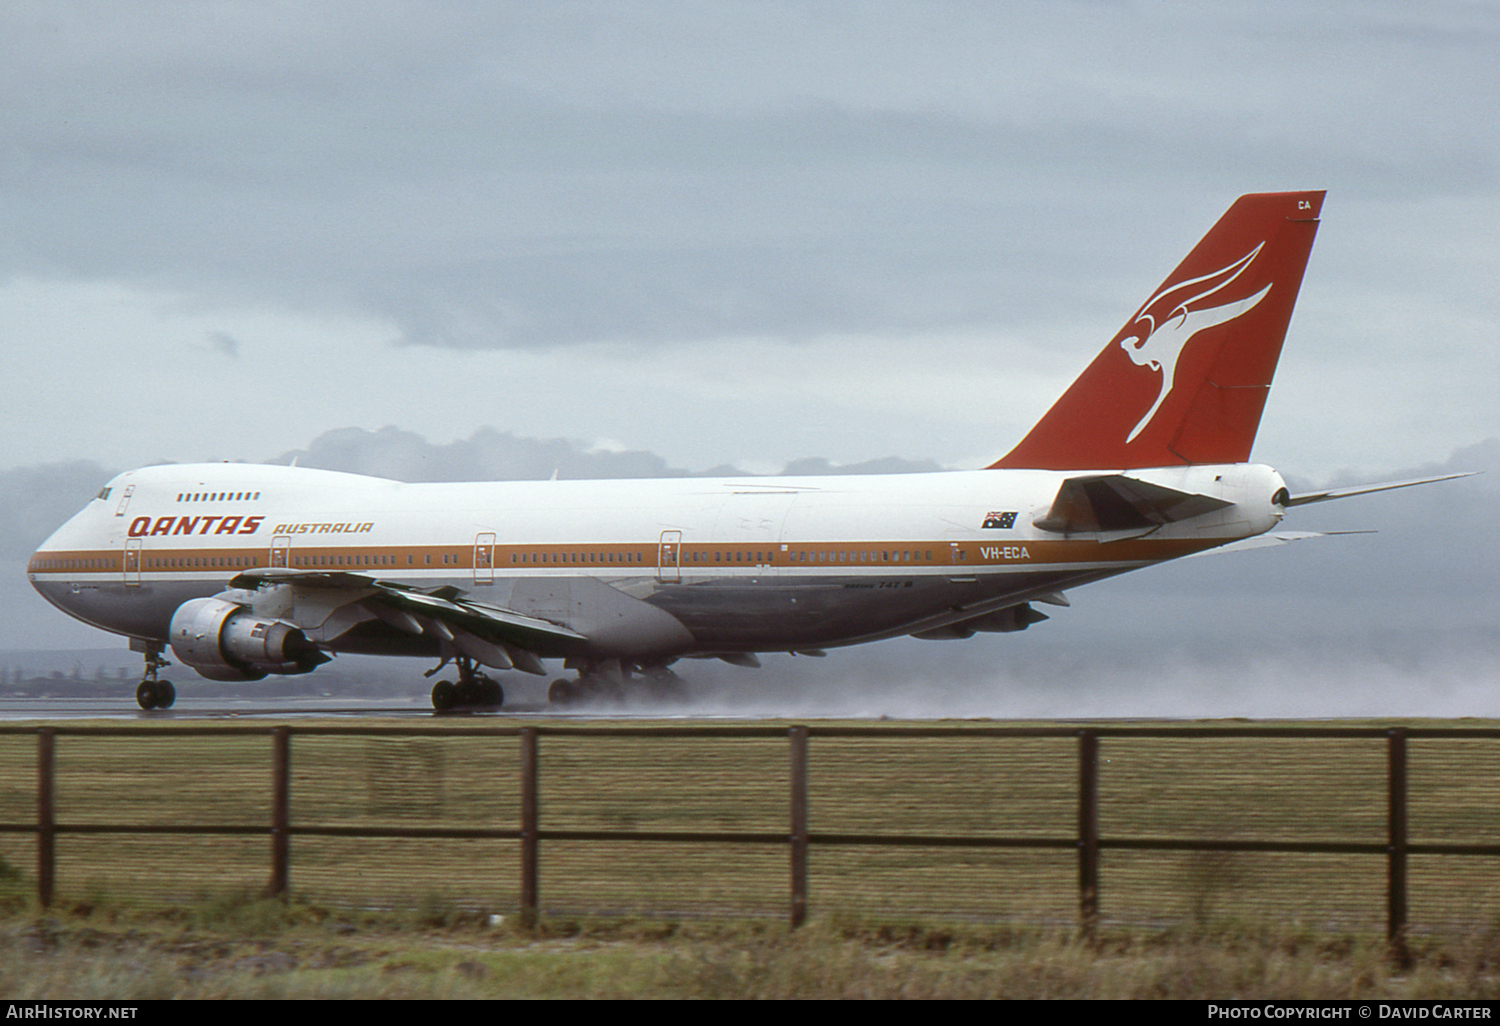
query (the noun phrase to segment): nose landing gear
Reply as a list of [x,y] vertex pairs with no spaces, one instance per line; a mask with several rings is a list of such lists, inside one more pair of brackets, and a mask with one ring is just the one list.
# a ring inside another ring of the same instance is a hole
[[175,689],[169,680],[158,679],[158,672],[160,668],[173,665],[162,657],[163,648],[160,643],[148,642],[144,650],[145,668],[142,680],[136,690],[136,700],[141,709],[148,711],[155,709],[169,709],[175,702]]

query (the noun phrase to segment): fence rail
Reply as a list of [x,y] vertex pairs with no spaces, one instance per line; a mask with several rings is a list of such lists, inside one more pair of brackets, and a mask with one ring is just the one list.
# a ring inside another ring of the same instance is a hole
[[[655,848],[633,866],[665,891],[695,880],[712,907],[715,881],[732,864],[746,888],[745,907],[758,907],[775,873],[758,853],[786,852],[785,914],[794,927],[808,916],[812,851],[847,853],[825,878],[899,889],[930,887],[951,853],[1051,852],[1076,860],[1075,915],[1089,929],[1106,908],[1105,862],[1112,880],[1148,871],[1131,854],[1342,856],[1384,859],[1385,934],[1398,944],[1409,926],[1410,858],[1500,856],[1500,745],[1499,728],[1264,726],[548,726],[94,726],[0,727],[0,744],[35,737],[34,815],[21,819],[5,810],[26,803],[14,750],[9,773],[0,765],[0,835],[32,835],[35,845],[37,898],[49,905],[57,893],[60,839],[92,837],[261,838],[269,840],[268,895],[284,896],[294,888],[301,853],[325,875],[356,872],[358,861],[336,846],[313,852],[313,840],[514,842],[518,913],[530,923],[543,911],[543,882],[553,862],[578,864],[552,881],[550,892],[593,881],[612,868],[587,846]],[[1210,861],[1189,865],[1200,893],[1241,883],[1242,869]],[[1422,837],[1412,838],[1410,746],[1428,741],[1419,797]],[[215,852],[194,857],[170,850],[150,856],[165,876],[189,864],[211,879]],[[1475,877],[1434,872],[1422,886],[1462,902]],[[482,846],[437,873],[459,881],[488,865]],[[718,865],[688,866],[683,846],[733,846]],[[964,863],[961,871],[1026,876],[1018,864]],[[353,750],[338,739],[365,739],[421,748]],[[179,815],[177,794],[199,805],[194,817]],[[208,749],[181,754],[190,739],[208,739]],[[404,857],[419,871],[425,859],[419,848]],[[630,904],[629,883],[612,900]],[[269,787],[252,781],[269,767]],[[345,808],[361,786],[360,808]],[[900,852],[927,850],[927,862]]]

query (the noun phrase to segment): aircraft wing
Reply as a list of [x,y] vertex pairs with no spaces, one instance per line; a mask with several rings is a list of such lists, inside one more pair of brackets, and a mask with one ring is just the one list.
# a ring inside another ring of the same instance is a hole
[[[269,584],[326,593],[315,606],[325,611],[325,624],[336,609],[341,624],[374,617],[407,634],[435,637],[442,647],[493,668],[518,670],[541,675],[546,671],[534,651],[576,647],[588,641],[586,637],[566,627],[498,606],[461,597],[457,588],[443,587],[427,591],[350,572],[307,571],[285,568],[265,568],[241,572],[229,582],[232,588],[254,589]],[[350,607],[369,615],[362,618]]]
[[1047,531],[1066,534],[1083,533],[1115,534],[1125,537],[1147,533],[1166,523],[1187,519],[1230,506],[1230,502],[1203,494],[1184,492],[1121,474],[1070,477],[1064,480],[1047,514],[1034,522],[1037,527]]

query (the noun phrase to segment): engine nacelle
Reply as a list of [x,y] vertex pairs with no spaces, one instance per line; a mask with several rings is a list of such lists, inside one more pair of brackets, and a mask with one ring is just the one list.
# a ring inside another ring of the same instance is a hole
[[960,640],[969,638],[979,631],[1005,633],[1026,630],[1031,624],[1047,620],[1048,616],[1033,609],[1028,602],[1009,607],[984,615],[911,635],[917,638],[927,640]]
[[216,598],[199,598],[185,603],[176,610],[170,623],[170,644],[177,658],[205,678],[224,681],[260,680],[269,674],[299,674],[308,672],[330,659],[296,627],[278,620],[255,616],[242,606]]
[[1036,610],[1027,602],[1016,606],[1005,608],[975,619],[964,621],[963,626],[986,632],[1006,633],[1026,630],[1030,625],[1050,619],[1047,615]]

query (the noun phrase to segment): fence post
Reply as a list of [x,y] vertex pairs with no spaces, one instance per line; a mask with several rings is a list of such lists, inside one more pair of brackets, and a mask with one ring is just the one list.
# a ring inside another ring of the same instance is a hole
[[805,921],[807,905],[808,848],[808,727],[792,725],[789,729],[790,763],[790,868],[791,883],[790,928],[799,928]]
[[1407,805],[1407,736],[1405,728],[1395,726],[1388,733],[1388,939],[1394,959],[1402,965],[1410,965],[1410,957],[1405,944],[1408,915],[1407,902],[1407,860],[1408,828]]
[[266,897],[286,898],[289,882],[290,727],[280,726],[271,730],[273,757],[271,820],[271,875],[266,890]]
[[1092,936],[1097,922],[1099,882],[1099,823],[1098,736],[1092,730],[1084,729],[1079,732],[1079,749],[1078,829],[1080,925],[1086,936]]
[[37,819],[37,866],[38,898],[42,907],[49,907],[53,897],[55,876],[54,759],[54,728],[43,727],[38,730],[36,815]]
[[527,929],[534,928],[538,919],[539,897],[538,833],[539,829],[538,777],[538,732],[536,727],[524,727],[520,732],[520,813],[521,817],[520,882],[520,909],[523,926]]

